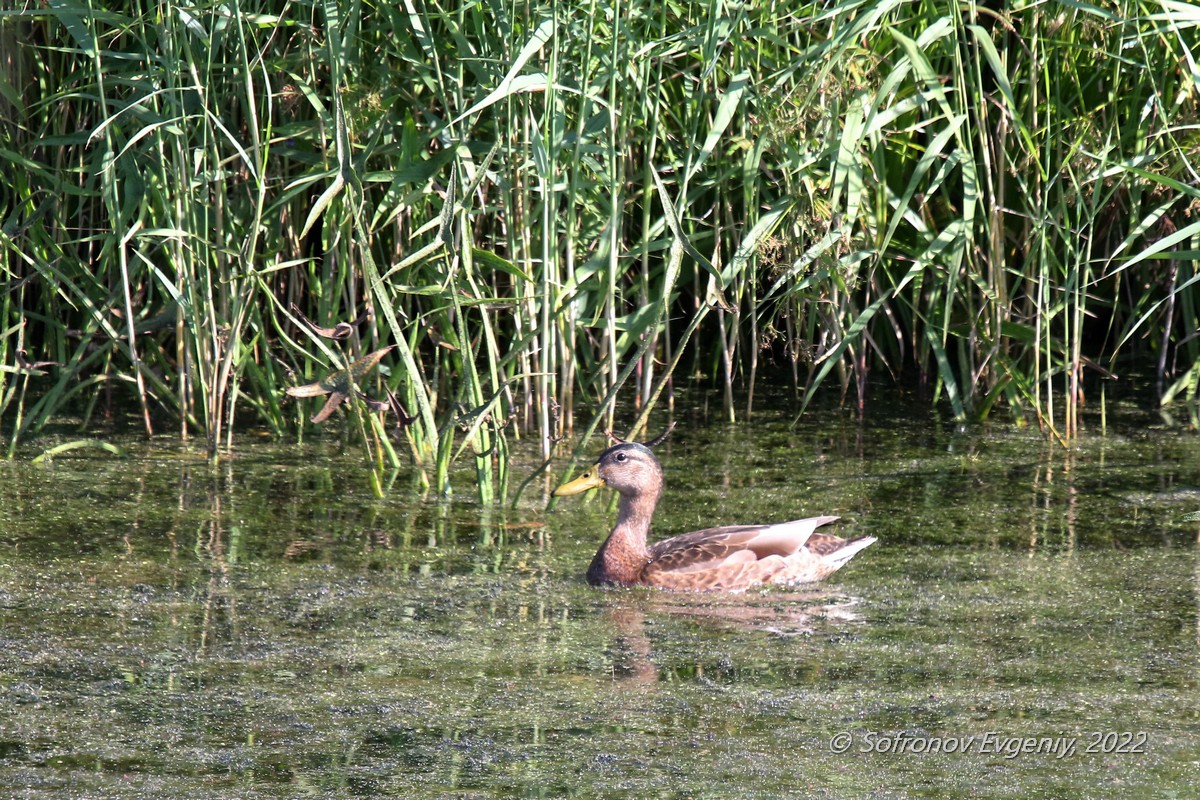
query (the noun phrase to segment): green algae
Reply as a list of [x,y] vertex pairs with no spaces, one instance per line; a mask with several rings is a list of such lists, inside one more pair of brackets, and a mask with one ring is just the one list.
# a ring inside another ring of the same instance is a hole
[[[85,453],[44,466],[2,465],[7,491],[0,517],[0,779],[27,797],[287,797],[310,796],[485,797],[1185,797],[1200,777],[1194,746],[1200,729],[1200,607],[1194,512],[1200,486],[1200,452],[1192,438],[1138,427],[1062,451],[1033,434],[889,420],[863,426],[826,416],[794,429],[768,421],[740,427],[681,428],[661,450],[669,486],[655,528],[663,535],[705,525],[836,513],[842,534],[880,537],[827,585],[793,592],[752,592],[736,599],[679,597],[645,590],[598,591],[581,577],[611,517],[609,499],[598,497],[543,510],[544,494],[510,510],[422,498],[404,474],[380,501],[356,461],[327,448],[248,445],[218,468],[167,447],[125,443],[130,458],[117,463]],[[1011,753],[981,742],[1074,740],[1074,752]],[[1119,734],[1144,736],[1119,751]]]

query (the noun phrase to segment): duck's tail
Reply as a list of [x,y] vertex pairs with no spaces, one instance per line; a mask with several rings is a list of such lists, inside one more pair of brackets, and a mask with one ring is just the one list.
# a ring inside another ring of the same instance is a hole
[[822,555],[821,560],[829,569],[827,574],[831,573],[842,567],[859,552],[877,541],[877,537],[868,536],[847,541],[839,548]]

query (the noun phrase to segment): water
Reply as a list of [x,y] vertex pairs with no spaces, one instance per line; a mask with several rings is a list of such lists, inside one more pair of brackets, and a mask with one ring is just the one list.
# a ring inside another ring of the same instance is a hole
[[[16,797],[762,797],[1192,797],[1200,778],[1200,583],[1196,523],[1183,518],[1200,508],[1200,448],[1193,437],[1135,422],[1064,452],[1032,432],[891,420],[865,424],[828,414],[808,417],[794,430],[768,414],[749,426],[681,427],[661,449],[669,486],[654,527],[662,535],[718,524],[840,513],[839,534],[880,537],[827,584],[801,591],[754,592],[735,599],[590,589],[581,578],[613,515],[609,497],[567,498],[544,510],[555,475],[525,494],[517,509],[484,509],[471,501],[467,474],[455,499],[441,503],[418,497],[415,475],[398,475],[385,500],[373,500],[359,457],[320,443],[303,448],[248,442],[216,469],[169,441],[133,443],[125,461],[84,451],[44,466],[0,464],[0,794]],[[530,454],[514,469],[520,479],[537,465]]]

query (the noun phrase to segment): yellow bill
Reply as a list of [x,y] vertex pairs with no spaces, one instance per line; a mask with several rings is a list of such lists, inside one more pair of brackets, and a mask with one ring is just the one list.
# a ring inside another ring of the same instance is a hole
[[552,492],[552,496],[567,496],[579,494],[591,489],[606,486],[605,482],[598,474],[598,469],[594,466],[575,479],[558,487]]

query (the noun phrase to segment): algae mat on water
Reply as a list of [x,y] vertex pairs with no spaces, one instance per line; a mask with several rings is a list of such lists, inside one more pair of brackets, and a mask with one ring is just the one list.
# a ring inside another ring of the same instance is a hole
[[1067,453],[1028,434],[913,423],[859,426],[827,415],[792,431],[781,424],[679,430],[663,450],[668,486],[656,527],[661,536],[712,524],[840,513],[839,533],[881,538],[827,584],[804,591],[755,593],[735,599],[590,589],[581,577],[612,516],[606,496],[544,511],[542,494],[513,511],[422,501],[399,480],[385,500],[374,500],[359,466],[332,451],[247,445],[217,470],[169,449],[129,443],[130,459],[119,463],[85,454],[41,467],[6,463],[0,522],[0,792],[16,797],[832,797],[1188,797],[1200,782],[1197,524],[1183,519],[1200,507],[1200,449],[1192,437],[1153,431],[1088,438]]

